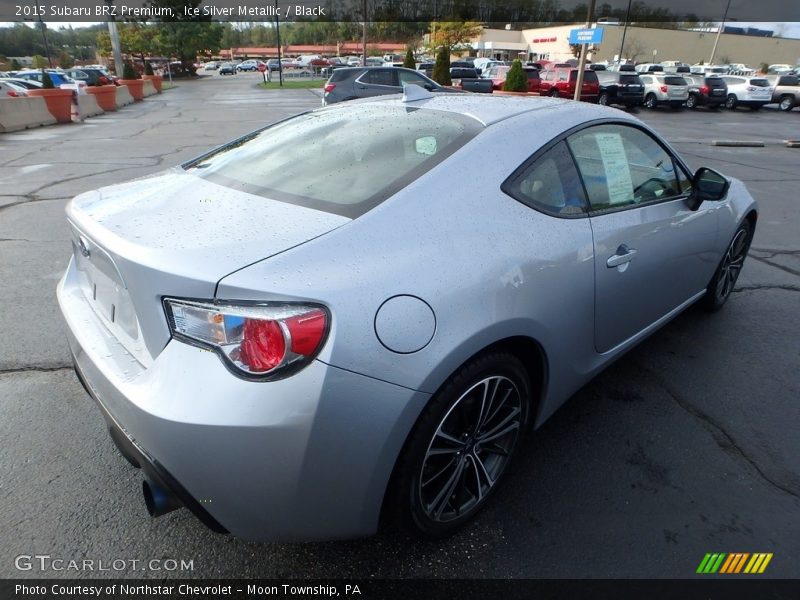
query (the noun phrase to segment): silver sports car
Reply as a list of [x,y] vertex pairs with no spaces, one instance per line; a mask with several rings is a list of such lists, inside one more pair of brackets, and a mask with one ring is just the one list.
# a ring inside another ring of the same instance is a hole
[[[339,105],[302,114],[247,135],[167,172],[77,196],[67,207],[75,252],[57,291],[78,375],[98,404],[123,455],[144,472],[144,501],[154,517],[184,505],[213,529],[249,539],[298,540],[359,536],[375,532],[381,518],[419,536],[444,536],[476,515],[499,485],[525,434],[538,426],[591,377],[696,301],[716,310],[728,299],[747,253],[757,220],[757,206],[742,183],[702,167],[693,175],[672,148],[637,118],[610,108],[562,100],[414,93]],[[492,164],[480,177],[473,177],[475,164]]]

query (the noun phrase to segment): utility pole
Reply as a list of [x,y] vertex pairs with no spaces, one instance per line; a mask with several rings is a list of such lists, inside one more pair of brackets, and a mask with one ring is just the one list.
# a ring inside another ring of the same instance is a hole
[[[586,67],[586,63],[589,44],[583,44],[581,48],[581,53],[579,63],[576,83],[576,87],[573,100],[580,100],[581,93],[584,79],[584,72]],[[586,29],[590,28],[592,24],[594,14],[595,0],[590,0],[587,15]]]
[[367,66],[367,17],[368,19],[367,11],[367,0],[363,0],[363,15],[362,42],[362,66]]
[[624,46],[628,25],[629,27],[631,5],[633,0],[629,0],[627,9],[626,13],[625,22],[622,35],[620,48],[618,58],[618,64],[622,64]]
[[721,24],[720,24],[715,40],[709,60],[709,65],[712,65],[714,60],[715,55],[722,31],[724,28],[725,23],[730,6],[732,0],[728,0]]
[[41,32],[42,35],[49,67],[52,68],[53,66],[48,42],[46,34],[46,28],[45,24],[42,19],[42,8],[37,0],[37,14]]
[[[115,72],[118,78],[123,78],[123,65],[121,47],[116,23],[113,15],[113,11],[109,11],[108,23],[107,23],[112,47],[112,51],[115,67]],[[113,0],[104,0],[109,7],[113,6]]]
[[276,38],[278,57],[279,86],[282,87],[283,83],[283,78],[281,56],[281,45],[280,40],[278,2],[275,0],[276,29]]

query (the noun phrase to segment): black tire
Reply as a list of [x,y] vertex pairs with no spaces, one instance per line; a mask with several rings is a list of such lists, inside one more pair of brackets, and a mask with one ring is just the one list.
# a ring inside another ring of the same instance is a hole
[[701,302],[704,308],[712,312],[719,310],[729,298],[735,286],[747,255],[753,235],[753,228],[749,221],[745,220],[737,229],[720,262],[713,276],[706,289],[706,293]]
[[779,103],[779,110],[786,112],[790,111],[794,108],[795,104],[795,100],[794,96],[789,95],[785,95],[780,98]]
[[[407,440],[398,460],[387,495],[387,516],[403,531],[415,537],[440,538],[451,534],[470,520],[483,508],[508,471],[508,467],[520,446],[529,420],[531,387],[528,374],[519,360],[507,352],[497,351],[478,356],[464,365],[445,382],[423,411]],[[485,408],[484,400],[487,396],[498,403]]]
[[551,89],[550,94],[549,92],[550,97],[558,98],[559,97],[559,93],[557,89]]
[[732,110],[736,110],[738,103],[738,98],[733,94],[729,94],[726,99],[725,105],[727,109]]
[[653,93],[649,93],[645,98],[644,102],[644,106],[648,109],[653,110],[657,108],[658,104],[657,98]]
[[687,99],[686,102],[686,107],[690,109],[695,109],[698,105],[698,99],[696,94],[690,94]]
[[598,99],[598,102],[600,105],[607,106],[609,105],[609,98],[607,93],[601,93]]

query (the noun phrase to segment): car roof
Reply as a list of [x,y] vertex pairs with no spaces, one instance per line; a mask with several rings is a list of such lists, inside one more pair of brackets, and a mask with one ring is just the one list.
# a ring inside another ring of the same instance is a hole
[[333,105],[323,110],[335,110],[341,106],[370,103],[409,107],[415,107],[452,112],[469,116],[487,126],[524,113],[539,113],[542,119],[547,121],[561,119],[572,127],[575,121],[587,122],[591,120],[612,118],[640,123],[636,119],[619,110],[590,103],[555,98],[541,97],[536,98],[505,96],[499,97],[488,94],[436,93],[425,99],[405,103],[400,94],[380,96]]

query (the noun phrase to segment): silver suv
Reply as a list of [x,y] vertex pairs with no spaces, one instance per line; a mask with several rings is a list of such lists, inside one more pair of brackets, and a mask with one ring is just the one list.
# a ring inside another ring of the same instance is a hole
[[772,98],[772,103],[778,103],[780,110],[787,112],[800,105],[800,76],[796,75],[779,75],[779,76],[768,78],[769,83],[773,87]]
[[673,108],[678,109],[687,101],[689,94],[688,92],[689,88],[688,82],[680,75],[665,74],[641,74],[640,77],[644,85],[644,106],[649,109],[654,109],[661,105],[668,105]]

